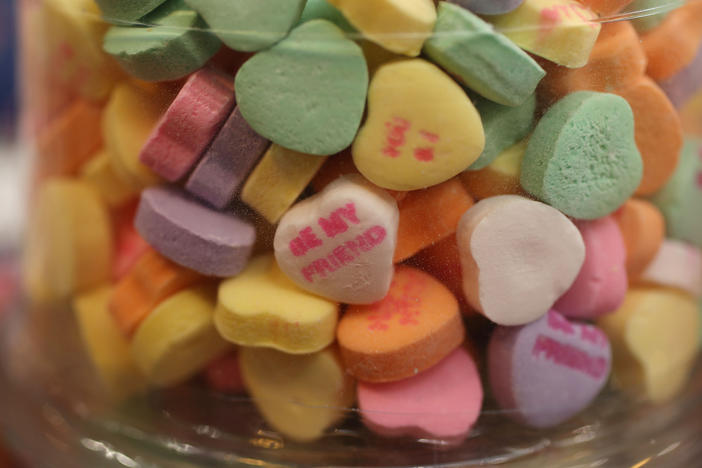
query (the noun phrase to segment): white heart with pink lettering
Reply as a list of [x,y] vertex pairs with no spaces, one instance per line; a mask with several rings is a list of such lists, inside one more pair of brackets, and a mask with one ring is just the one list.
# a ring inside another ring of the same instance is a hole
[[394,271],[393,256],[396,247],[399,212],[396,201],[384,191],[364,183],[362,178],[355,176],[345,176],[331,183],[321,192],[295,205],[281,219],[274,238],[275,257],[282,271],[299,286],[318,295],[340,302],[354,304],[369,304],[382,299],[388,292]]

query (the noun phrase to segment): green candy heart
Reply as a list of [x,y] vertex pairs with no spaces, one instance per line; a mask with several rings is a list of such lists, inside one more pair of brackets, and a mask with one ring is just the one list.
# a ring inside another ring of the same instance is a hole
[[441,1],[438,10],[438,16],[433,35],[425,43],[424,52],[430,59],[457,77],[467,86],[482,96],[503,105],[512,106],[520,105],[533,94],[538,84],[545,75],[545,71],[528,55],[502,34],[496,33],[490,25],[469,11],[456,5]]
[[664,187],[652,197],[651,201],[659,207],[666,220],[666,232],[668,237],[689,242],[702,248],[702,217],[699,212],[702,205],[702,140],[694,138],[687,138],[682,149],[679,162],[674,174]]
[[515,107],[504,106],[482,98],[476,98],[474,103],[482,119],[486,139],[485,148],[479,157],[467,170],[481,170],[490,164],[506,149],[525,138],[533,128],[536,108],[536,96],[532,95],[520,105]]
[[330,155],[347,148],[352,142],[361,123],[368,86],[368,71],[362,51],[353,41],[346,39],[340,28],[325,20],[312,20],[294,29],[289,36],[270,49],[259,53],[244,63],[237,74],[235,84],[238,106],[243,117],[257,133],[279,145],[300,152],[318,155]]
[[327,0],[308,0],[299,22],[300,24],[315,19],[325,19],[333,23],[347,33],[357,33],[357,31],[348,21],[338,9],[330,4],[329,4]]
[[643,164],[634,139],[634,120],[631,108],[624,98],[611,94],[583,91],[569,94],[550,108],[538,124],[529,141],[522,164],[521,181],[523,188],[536,197],[558,209],[569,216],[580,219],[596,219],[610,214],[623,204],[634,192],[641,181]]
[[161,5],[166,0],[95,0],[103,14],[103,17],[109,22],[130,22],[138,20]]
[[103,49],[117,60],[125,71],[134,77],[147,81],[163,81],[179,79],[202,67],[221,47],[220,40],[202,28],[206,27],[196,12],[186,6],[183,0],[171,0],[143,18],[142,22],[150,27],[111,26],[104,38]]
[[290,30],[297,22],[305,6],[305,0],[185,0],[188,4],[201,15],[213,31],[222,41],[227,46],[237,51],[252,52],[267,48],[274,44],[287,35]]

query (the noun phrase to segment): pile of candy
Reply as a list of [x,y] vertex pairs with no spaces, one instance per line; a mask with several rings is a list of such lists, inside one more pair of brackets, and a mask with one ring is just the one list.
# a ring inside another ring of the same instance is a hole
[[[661,0],[201,0],[45,0],[24,14],[25,31],[39,30],[43,45],[29,55],[35,114],[30,124],[38,136],[38,158],[24,274],[27,293],[36,303],[72,302],[87,350],[108,389],[119,397],[147,387],[173,387],[201,374],[215,391],[248,392],[271,427],[293,440],[314,440],[357,405],[365,425],[374,433],[461,441],[480,417],[484,392],[490,392],[507,416],[536,429],[558,425],[585,409],[608,383],[636,397],[661,402],[674,397],[684,385],[700,346],[698,300],[702,294],[702,140],[691,136],[702,129],[702,1],[692,1],[673,11]],[[478,313],[491,321],[489,344],[480,347],[473,338]],[[656,13],[625,22],[601,19],[642,9]]]

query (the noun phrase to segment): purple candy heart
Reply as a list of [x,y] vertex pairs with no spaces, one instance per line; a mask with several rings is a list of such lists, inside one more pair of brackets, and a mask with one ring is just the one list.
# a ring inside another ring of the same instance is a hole
[[524,0],[448,0],[448,3],[456,4],[477,14],[490,15],[495,15],[507,13],[515,9],[521,5]]
[[524,326],[512,327],[498,327],[492,336],[488,348],[488,366],[490,383],[497,402],[511,417],[528,426],[542,428],[556,425],[572,417],[590,404],[604,386],[610,373],[611,363],[611,351],[609,342],[605,334],[594,326],[570,322],[558,312],[552,310],[538,320]]
[[135,226],[139,233],[155,250],[176,263],[209,276],[227,277],[237,275],[245,266],[251,253],[255,239],[255,230],[253,226],[231,214],[219,212],[204,206],[176,189],[164,187],[153,187],[143,190],[135,220]]
[[189,178],[186,185],[187,190],[217,208],[223,209],[231,202],[242,183],[269,146],[270,142],[255,132],[243,118],[237,107],[232,113]]

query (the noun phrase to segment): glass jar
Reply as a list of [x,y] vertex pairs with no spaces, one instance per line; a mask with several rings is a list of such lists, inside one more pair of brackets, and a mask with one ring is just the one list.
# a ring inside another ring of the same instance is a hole
[[101,0],[24,0],[19,11],[23,67],[23,139],[32,156],[21,295],[2,324],[2,428],[19,454],[36,466],[447,466],[693,466],[699,457],[702,376],[696,365],[700,339],[699,299],[702,294],[702,224],[697,201],[702,191],[702,2],[562,0],[493,1],[289,0],[274,2],[179,0],[136,2]]

